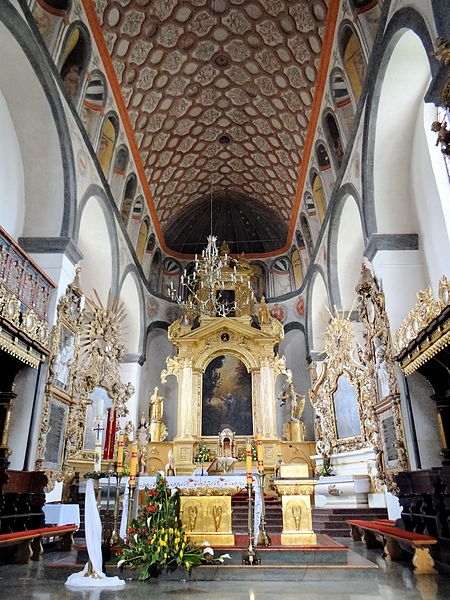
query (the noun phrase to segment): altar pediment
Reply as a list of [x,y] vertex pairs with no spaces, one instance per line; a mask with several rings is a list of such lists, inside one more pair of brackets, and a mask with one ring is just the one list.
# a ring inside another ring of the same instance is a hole
[[250,316],[240,317],[203,317],[198,327],[192,328],[183,324],[181,319],[173,323],[169,329],[169,339],[179,350],[179,356],[191,357],[193,367],[203,370],[214,355],[228,353],[239,355],[249,369],[256,368],[258,364],[258,358],[274,356],[274,346],[280,342],[284,336],[282,324],[278,320],[271,318],[269,323],[255,327]]

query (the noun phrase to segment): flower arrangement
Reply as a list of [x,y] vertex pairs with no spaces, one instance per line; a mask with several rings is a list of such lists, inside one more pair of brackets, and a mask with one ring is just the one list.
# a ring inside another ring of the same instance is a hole
[[334,470],[333,465],[332,467],[329,457],[328,460],[324,459],[323,463],[320,467],[319,464],[316,468],[316,474],[320,477],[326,477],[333,476],[334,474]]
[[126,541],[118,552],[120,559],[117,566],[141,567],[139,581],[145,581],[152,577],[158,577],[164,569],[173,569],[184,566],[188,570],[201,564],[221,563],[230,555],[225,555],[215,558],[213,549],[209,547],[198,547],[191,543],[189,537],[183,527],[179,516],[180,500],[178,490],[171,490],[167,487],[166,480],[162,477],[158,477],[155,488],[145,489],[145,504],[140,509],[137,517],[128,529]]
[[210,459],[210,452],[207,448],[205,443],[201,443],[199,447],[198,451],[194,459],[194,462],[198,463],[202,463],[202,464],[209,461]]

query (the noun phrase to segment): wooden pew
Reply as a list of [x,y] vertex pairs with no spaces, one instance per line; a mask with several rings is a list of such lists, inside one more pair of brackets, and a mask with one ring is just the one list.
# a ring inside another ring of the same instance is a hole
[[63,525],[61,526],[54,526],[25,531],[0,534],[0,548],[12,546],[17,547],[15,553],[14,562],[20,564],[27,564],[31,561],[39,561],[42,557],[43,551],[42,540],[46,538],[61,538],[62,549],[67,551],[71,549],[73,544],[73,533],[78,530],[78,525]]
[[398,560],[402,553],[400,544],[407,544],[412,548],[414,553],[412,560],[415,574],[432,574],[436,572],[434,568],[434,561],[430,553],[430,546],[437,543],[436,538],[425,535],[407,531],[396,527],[390,523],[385,523],[378,521],[348,520],[346,522],[350,525],[352,538],[356,541],[363,540],[367,548],[373,547],[376,540],[378,539],[382,541],[384,548],[384,558],[392,560]]

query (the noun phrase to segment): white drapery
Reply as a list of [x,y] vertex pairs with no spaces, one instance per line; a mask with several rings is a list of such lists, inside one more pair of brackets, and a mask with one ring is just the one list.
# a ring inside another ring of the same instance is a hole
[[85,502],[85,528],[86,542],[89,558],[91,564],[94,577],[87,575],[89,563],[87,563],[81,572],[70,575],[64,584],[70,587],[121,587],[125,585],[125,581],[116,576],[112,577],[107,577],[102,570],[102,553],[101,549],[102,531],[102,527],[95,496],[93,479],[87,479]]

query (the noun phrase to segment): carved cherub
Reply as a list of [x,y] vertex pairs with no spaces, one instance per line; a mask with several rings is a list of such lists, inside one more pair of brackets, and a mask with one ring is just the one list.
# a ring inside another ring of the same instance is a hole
[[450,132],[447,128],[447,124],[444,122],[434,121],[431,126],[431,130],[437,133],[437,138],[435,146],[441,145],[441,152],[446,155],[450,157]]

